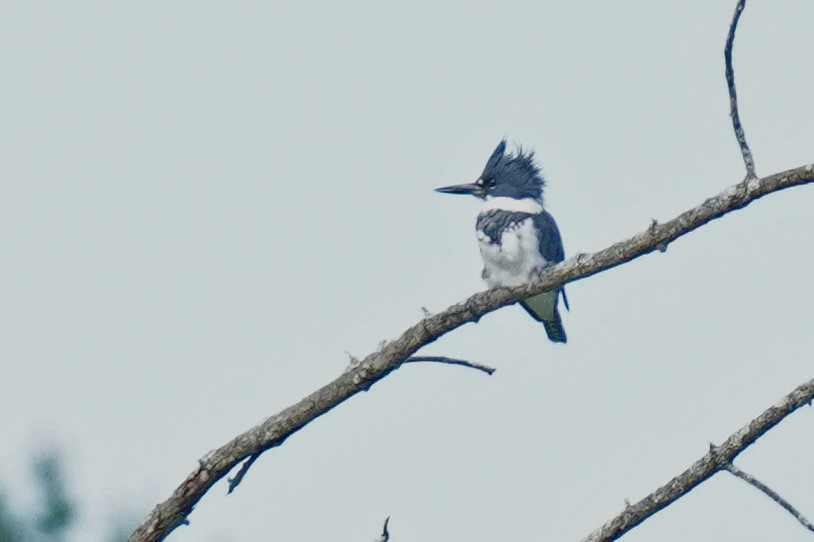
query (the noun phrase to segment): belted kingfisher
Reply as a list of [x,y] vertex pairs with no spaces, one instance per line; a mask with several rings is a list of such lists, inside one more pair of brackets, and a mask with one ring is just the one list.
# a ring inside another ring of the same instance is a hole
[[[513,154],[506,154],[506,142],[504,138],[496,147],[478,180],[473,183],[449,186],[436,189],[440,193],[473,195],[484,200],[476,225],[477,238],[484,263],[482,277],[489,286],[518,286],[528,282],[542,267],[564,261],[564,250],[560,234],[554,218],[542,207],[544,180],[534,161],[533,152],[524,152],[521,147]],[[562,294],[565,307],[569,309],[564,287],[554,291],[541,293],[519,302],[535,320],[542,322],[549,339],[554,342],[566,343],[567,339],[558,310],[559,298]]]

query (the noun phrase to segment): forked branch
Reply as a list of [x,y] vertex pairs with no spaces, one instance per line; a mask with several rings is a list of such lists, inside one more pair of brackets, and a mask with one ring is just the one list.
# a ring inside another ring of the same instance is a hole
[[587,537],[581,542],[607,542],[615,540],[638,525],[651,516],[679,499],[719,471],[728,470],[735,458],[758,439],[794,411],[814,399],[814,378],[801,385],[749,423],[734,433],[720,446],[711,446],[708,452],[685,471],[635,504],[629,505],[621,512]]
[[498,288],[478,293],[438,314],[426,317],[330,383],[205,456],[167,500],[159,504],[131,536],[130,542],[150,542],[162,540],[173,530],[184,522],[194,506],[211,487],[244,460],[281,444],[289,437],[317,418],[358,393],[364,391],[396,369],[418,350],[466,323],[476,321],[486,314],[540,292],[553,289],[560,285],[585,278],[633,260],[668,244],[711,221],[743,207],[764,196],[784,189],[814,182],[814,165],[808,165],[760,179],[747,179],[666,223],[652,225],[639,234],[592,254],[581,254],[546,270],[531,284],[513,288]]
[[[726,71],[733,125],[747,169],[746,179],[665,223],[652,222],[643,232],[593,254],[581,254],[557,265],[545,269],[533,283],[513,288],[498,288],[478,293],[438,314],[426,316],[399,336],[351,367],[332,382],[205,456],[168,499],[158,505],[130,537],[130,542],[152,542],[162,540],[177,527],[185,523],[194,506],[212,486],[240,463],[246,461],[231,484],[233,489],[260,454],[283,443],[286,439],[317,418],[358,393],[364,391],[409,360],[415,352],[462,325],[477,321],[486,314],[530,296],[610,269],[657,250],[662,251],[672,242],[714,220],[744,207],[767,194],[814,182],[814,165],[810,164],[759,179],[755,175],[754,163],[739,120],[732,64],[732,48],[737,23],[746,1],[740,0],[731,25],[725,51]],[[757,438],[801,404],[811,399],[812,382],[808,382],[793,392],[785,409],[774,407],[697,462],[687,471],[643,500],[631,506],[586,539],[594,542],[614,539],[684,494],[722,468]]]

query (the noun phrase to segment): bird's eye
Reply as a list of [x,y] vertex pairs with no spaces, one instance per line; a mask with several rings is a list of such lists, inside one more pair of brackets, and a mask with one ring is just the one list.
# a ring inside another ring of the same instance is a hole
[[480,177],[475,184],[481,188],[486,190],[490,190],[494,188],[496,184],[496,182],[494,178],[486,180]]

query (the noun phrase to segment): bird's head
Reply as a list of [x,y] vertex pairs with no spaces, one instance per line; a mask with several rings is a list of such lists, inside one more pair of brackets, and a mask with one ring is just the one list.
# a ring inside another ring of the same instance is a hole
[[473,183],[449,186],[436,189],[438,192],[452,194],[467,194],[486,199],[497,197],[504,197],[516,199],[533,199],[541,202],[545,182],[538,168],[534,162],[534,152],[524,152],[522,148],[518,148],[514,154],[506,154],[506,142],[504,138],[498,145],[492,154],[479,178]]

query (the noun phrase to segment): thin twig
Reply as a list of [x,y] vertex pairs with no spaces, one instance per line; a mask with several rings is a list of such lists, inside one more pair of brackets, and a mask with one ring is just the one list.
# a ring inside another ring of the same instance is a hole
[[390,516],[388,516],[384,522],[383,531],[380,537],[376,542],[388,542],[390,537],[388,529],[389,519],[390,521]]
[[242,481],[245,475],[253,464],[259,457],[262,454],[258,453],[255,453],[248,458],[241,466],[239,470],[236,475],[232,478],[228,478],[228,494],[232,493]]
[[586,537],[582,542],[609,542],[617,539],[656,513],[679,499],[718,472],[725,470],[737,456],[787,416],[810,401],[814,398],[814,378],[801,385],[732,435],[720,446],[711,445],[708,452],[685,471],[638,502],[625,507],[623,511]]
[[762,492],[791,514],[801,525],[810,531],[814,532],[814,525],[810,522],[794,507],[777,493],[750,474],[743,471],[731,463],[727,463],[724,468],[735,476],[745,481]]
[[747,179],[757,178],[754,161],[749,147],[746,141],[745,134],[739,116],[736,88],[734,78],[734,71],[732,63],[732,56],[734,40],[737,27],[741,15],[745,7],[746,0],[739,0],[735,10],[726,41],[725,52],[726,78],[730,101],[730,114],[736,138],[738,142],[747,172]]
[[462,366],[467,367],[487,373],[488,375],[492,375],[497,370],[491,367],[469,361],[441,356],[419,356],[417,357],[410,357],[403,363],[424,362],[431,362]]

